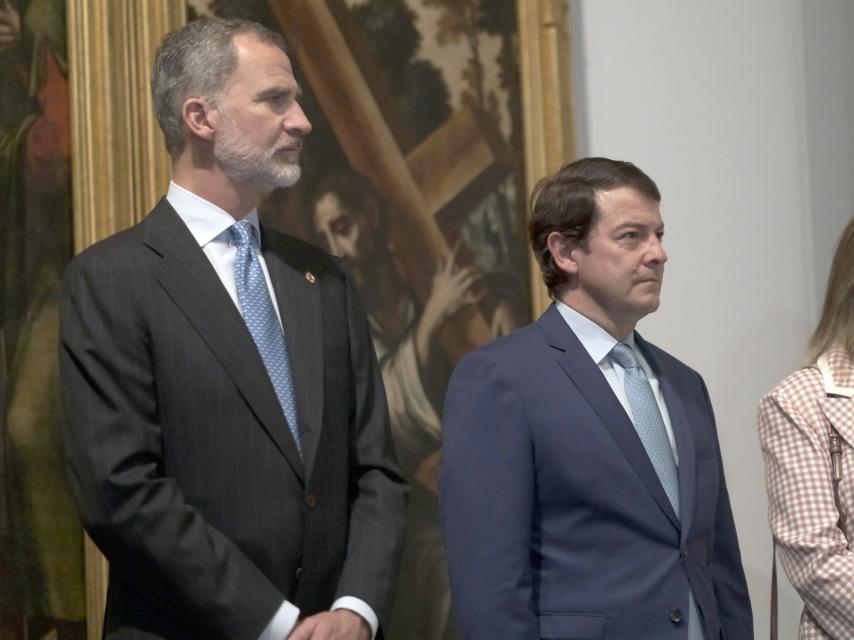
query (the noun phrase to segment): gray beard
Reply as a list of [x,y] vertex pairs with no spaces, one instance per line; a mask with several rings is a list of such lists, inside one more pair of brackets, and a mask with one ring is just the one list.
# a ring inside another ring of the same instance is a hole
[[240,139],[238,135],[229,134],[220,137],[214,148],[214,156],[228,176],[238,182],[244,183],[263,193],[267,193],[278,187],[286,188],[294,185],[301,177],[301,168],[297,162],[281,162],[275,157],[276,149],[261,152],[256,148]]

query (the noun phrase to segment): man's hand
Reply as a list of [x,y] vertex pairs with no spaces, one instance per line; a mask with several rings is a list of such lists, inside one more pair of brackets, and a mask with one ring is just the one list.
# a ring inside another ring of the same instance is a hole
[[338,609],[334,611],[320,613],[305,619],[300,623],[296,627],[286,640],[371,640],[371,629],[367,622],[360,616],[354,612],[347,609]]

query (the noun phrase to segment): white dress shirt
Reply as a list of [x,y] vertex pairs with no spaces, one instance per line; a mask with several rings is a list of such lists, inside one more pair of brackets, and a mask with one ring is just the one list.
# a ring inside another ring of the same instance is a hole
[[[633,424],[634,418],[624,387],[625,369],[608,357],[614,346],[619,342],[604,329],[594,322],[560,301],[555,304],[562,316],[593,360],[599,367]],[[630,347],[648,378],[661,414],[677,466],[678,456],[672,426],[664,399],[658,381],[642,353],[635,344],[633,333],[622,342]]]
[[[166,199],[187,227],[211,263],[236,306],[240,310],[235,283],[234,262],[236,247],[231,240],[229,229],[236,221],[230,214],[217,206],[170,181]],[[258,640],[283,640],[291,633],[297,622],[300,610],[290,602],[284,601]],[[373,638],[377,633],[379,622],[374,610],[361,599],[351,596],[342,596],[333,603],[331,610],[344,608],[353,611],[362,617],[370,626]],[[276,295],[271,283],[266,263],[262,254],[258,251],[257,256],[262,268],[275,311],[281,322]],[[251,223],[260,247],[260,231],[257,210],[253,209],[244,219]]]

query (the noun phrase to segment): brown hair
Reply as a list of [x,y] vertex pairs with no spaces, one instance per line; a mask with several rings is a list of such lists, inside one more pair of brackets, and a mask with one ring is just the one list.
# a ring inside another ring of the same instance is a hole
[[820,321],[811,338],[809,348],[809,362],[815,362],[819,356],[835,345],[841,346],[853,360],[854,358],[854,216],[843,230],[837,246],[829,275],[827,289]]
[[599,157],[581,159],[565,165],[556,173],[541,180],[534,189],[531,198],[531,215],[529,223],[529,236],[532,250],[541,270],[543,279],[551,297],[555,298],[561,285],[568,280],[568,275],[555,264],[547,245],[548,236],[554,231],[571,240],[584,241],[595,223],[598,212],[596,198],[596,191],[606,191],[622,187],[631,187],[657,203],[662,199],[654,181],[632,163]]

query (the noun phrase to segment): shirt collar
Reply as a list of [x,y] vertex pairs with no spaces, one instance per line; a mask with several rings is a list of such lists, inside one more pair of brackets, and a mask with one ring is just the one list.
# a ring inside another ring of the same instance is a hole
[[[602,364],[618,341],[602,327],[570,307],[561,301],[556,302],[557,309],[593,360],[598,364]],[[634,332],[621,342],[628,345],[639,356],[639,360],[644,368],[646,363],[635,344]]]
[[[186,225],[197,242],[202,248],[220,236],[235,223],[235,218],[219,207],[171,181],[165,198]],[[257,209],[253,209],[243,218],[252,224],[257,239],[261,238]]]
[[854,389],[854,362],[842,346],[838,344],[834,344],[823,356],[824,360],[827,364],[829,374],[835,386],[850,389]]

